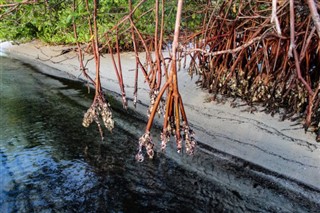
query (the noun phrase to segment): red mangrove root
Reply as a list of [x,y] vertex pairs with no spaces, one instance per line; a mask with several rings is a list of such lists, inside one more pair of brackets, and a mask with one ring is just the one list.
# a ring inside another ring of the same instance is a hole
[[[155,115],[159,110],[159,106],[164,95],[165,91],[167,91],[166,101],[164,109],[164,117],[163,130],[161,134],[161,148],[163,151],[166,147],[167,143],[170,139],[170,136],[174,136],[176,141],[177,150],[180,154],[182,147],[182,143],[184,139],[185,145],[186,153],[190,155],[194,153],[196,142],[194,138],[194,133],[189,127],[183,104],[181,96],[179,92],[178,86],[177,69],[177,57],[176,59],[177,52],[179,35],[180,29],[180,25],[182,6],[183,0],[179,0],[178,3],[173,44],[172,52],[171,67],[170,73],[168,78],[163,86],[160,91],[153,95],[151,101],[150,114],[145,133],[139,140],[139,148],[138,152],[136,156],[136,160],[140,161],[144,160],[143,152],[143,148],[145,148],[147,155],[152,159],[154,155],[154,144],[150,135],[150,132]],[[183,136],[180,134],[183,133]]]
[[96,96],[91,106],[90,107],[84,115],[82,126],[87,127],[94,121],[98,126],[102,141],[104,137],[100,122],[100,115],[102,120],[105,127],[111,132],[114,127],[114,121],[112,117],[112,114],[109,103],[104,99],[103,94],[98,94],[100,95]]

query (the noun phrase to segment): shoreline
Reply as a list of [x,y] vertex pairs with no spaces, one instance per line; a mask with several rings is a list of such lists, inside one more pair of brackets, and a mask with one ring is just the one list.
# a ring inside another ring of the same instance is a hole
[[[179,82],[179,87],[184,103],[189,122],[195,133],[196,140],[214,149],[219,151],[252,163],[275,173],[289,178],[318,190],[320,190],[320,144],[315,141],[315,135],[310,132],[304,133],[302,125],[292,126],[296,123],[286,120],[280,122],[278,114],[273,117],[262,112],[256,112],[252,114],[248,112],[242,112],[246,107],[231,108],[228,102],[225,104],[219,104],[205,101],[210,95],[196,86],[195,82],[197,78],[191,79],[185,71],[181,70],[178,74]],[[0,42],[0,53],[2,52],[13,58],[38,66],[49,66],[62,72],[60,73],[48,73],[56,76],[67,75],[74,79],[85,80],[79,69],[78,61],[76,53],[72,51],[66,54],[60,55],[60,51],[67,48],[64,46],[47,46],[37,41],[33,41],[25,44],[16,45],[12,45],[8,42]],[[101,58],[101,75],[102,86],[109,91],[119,94],[120,90],[117,82],[117,78],[114,72],[110,56],[106,54]],[[134,72],[129,71],[135,66],[134,53],[121,53],[122,67],[127,98],[133,100],[133,94]],[[138,99],[142,105],[149,105],[149,100],[148,85],[144,82],[143,75],[139,72],[139,84]],[[90,61],[87,66],[89,75],[94,76],[94,62]],[[146,115],[146,110],[143,106],[135,109],[138,113]],[[157,145],[160,140],[160,132],[158,132],[159,137],[153,139]],[[129,108],[133,108],[132,101],[129,101]],[[161,125],[162,120],[157,119]]]

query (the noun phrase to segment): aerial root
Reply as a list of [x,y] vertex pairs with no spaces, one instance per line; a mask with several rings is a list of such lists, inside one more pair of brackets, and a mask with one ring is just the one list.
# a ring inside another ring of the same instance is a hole
[[151,125],[155,116],[158,111],[159,105],[165,90],[168,89],[168,93],[166,98],[166,102],[164,114],[163,130],[160,135],[161,143],[161,151],[165,151],[167,144],[170,140],[171,136],[175,138],[177,150],[178,153],[180,153],[183,147],[183,142],[184,144],[185,152],[189,155],[193,155],[195,150],[196,145],[196,141],[194,137],[194,133],[188,124],[182,100],[180,94],[173,91],[173,83],[168,84],[168,81],[159,93],[157,97],[153,104],[152,110],[150,114],[145,134],[139,139],[139,149],[135,159],[140,162],[144,160],[143,152],[143,148],[145,148],[146,152],[150,159],[152,159],[154,155],[154,144],[150,135]]
[[101,93],[97,95],[96,96],[92,104],[84,115],[83,121],[82,125],[85,127],[89,127],[92,122],[95,121],[98,127],[100,134],[102,141],[103,139],[103,130],[102,130],[99,117],[101,116],[101,118],[105,127],[111,132],[114,127],[114,121],[112,117],[112,111],[111,111],[109,103],[104,98],[102,93]]

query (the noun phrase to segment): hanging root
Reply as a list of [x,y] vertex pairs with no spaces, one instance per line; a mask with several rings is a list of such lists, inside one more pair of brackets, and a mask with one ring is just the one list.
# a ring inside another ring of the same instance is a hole
[[[152,140],[150,136],[150,131],[155,115],[159,111],[159,107],[165,91],[167,91],[166,102],[164,108],[164,115],[163,130],[160,136],[161,140],[161,150],[164,151],[169,140],[172,135],[176,139],[177,152],[180,153],[184,142],[185,148],[186,153],[190,155],[194,154],[196,143],[193,132],[189,127],[181,96],[178,90],[177,82],[176,69],[175,63],[172,63],[172,69],[170,75],[165,84],[157,94],[152,102],[152,107],[150,113],[148,122],[145,134],[140,138],[139,143],[139,151],[135,158],[139,161],[143,161],[142,149],[144,146],[150,158],[154,157],[153,156],[153,145]],[[181,136],[183,132],[183,137]]]
[[105,127],[111,132],[114,127],[114,121],[112,117],[112,114],[109,103],[104,100],[103,94],[101,94],[96,96],[92,104],[85,114],[84,115],[83,121],[82,125],[85,127],[89,127],[90,124],[94,121],[95,121],[98,127],[102,141],[104,139],[103,132],[102,128],[101,127],[99,116],[101,116],[101,118]]
[[[164,116],[163,130],[161,134],[161,149],[165,150],[168,141],[170,140],[170,136],[174,136],[176,141],[177,151],[179,153],[181,152],[183,140],[185,141],[185,145],[186,153],[192,155],[194,151],[196,143],[194,137],[193,131],[189,127],[183,104],[181,96],[179,92],[178,86],[177,69],[177,60],[176,58],[178,46],[179,31],[183,0],[178,0],[177,14],[176,19],[174,36],[172,52],[171,57],[171,70],[169,76],[166,75],[166,81],[161,90],[151,94],[151,106],[149,110],[150,114],[145,133],[139,140],[139,151],[135,158],[139,161],[143,161],[142,149],[144,146],[150,158],[154,157],[153,156],[153,145],[152,140],[150,136],[150,131],[155,115],[159,110],[160,104],[165,91],[167,91],[166,102]],[[158,63],[157,70],[156,68],[157,73],[162,73],[160,63]],[[184,133],[184,137],[180,137],[182,132]],[[159,88],[159,85],[156,87]]]
[[196,142],[193,130],[189,127],[180,94],[174,95],[173,89],[169,89],[172,87],[173,83],[167,83],[162,89],[157,97],[154,103],[153,108],[150,115],[145,134],[139,139],[139,150],[136,156],[136,160],[140,162],[144,160],[142,149],[145,148],[145,149],[150,159],[152,159],[154,154],[153,148],[154,146],[152,139],[150,135],[150,131],[152,123],[160,103],[160,100],[165,90],[167,89],[169,90],[165,107],[163,130],[160,136],[161,140],[161,150],[165,151],[167,144],[170,140],[171,136],[175,138],[177,150],[178,153],[180,153],[182,149],[184,143],[185,151],[188,155],[193,155],[196,147]]
[[[147,114],[148,118],[149,118],[153,109],[155,102],[156,99],[159,93],[159,91],[157,90],[151,90],[149,95],[150,99],[150,103],[149,107],[147,111]],[[157,113],[159,117],[164,114],[164,108],[163,110],[164,105],[163,103],[164,101],[162,97],[159,104],[159,106],[157,108]]]
[[186,153],[190,155],[193,155],[195,150],[196,142],[194,138],[194,134],[193,130],[190,129],[188,125],[184,124],[184,128],[183,126],[184,132],[184,136]]
[[147,155],[148,155],[150,159],[152,159],[154,155],[154,151],[153,149],[154,145],[150,136],[150,134],[151,133],[147,132],[141,137],[140,136],[139,143],[139,150],[137,154],[136,155],[136,160],[140,162],[142,162],[144,160],[143,151],[142,152],[143,147],[145,147]]
[[[194,135],[193,131],[189,128],[181,97],[179,93],[175,94],[174,90],[169,88],[169,93],[168,91],[167,101],[165,109],[164,119],[163,130],[161,134],[161,150],[164,151],[166,147],[167,142],[170,140],[170,136],[174,136],[176,141],[177,147],[177,152],[180,153],[182,148],[183,140],[185,143],[185,147],[186,153],[192,155],[194,152],[195,146],[195,142]],[[181,133],[184,133],[183,137],[181,137]]]

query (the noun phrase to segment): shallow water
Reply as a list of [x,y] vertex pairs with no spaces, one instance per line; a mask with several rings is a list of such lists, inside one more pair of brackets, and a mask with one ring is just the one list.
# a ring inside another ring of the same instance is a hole
[[176,154],[173,144],[166,153],[156,153],[155,159],[137,163],[134,158],[137,150],[138,137],[142,134],[145,124],[133,111],[126,112],[121,109],[121,103],[111,99],[116,126],[112,134],[106,132],[106,142],[101,142],[97,127],[93,125],[87,129],[81,126],[83,114],[90,105],[92,97],[83,83],[62,78],[58,78],[44,74],[30,66],[19,61],[0,56],[0,159],[0,212],[255,212],[309,212],[318,209],[319,204],[272,181],[258,175],[253,165],[233,158],[210,148],[200,144],[195,156],[191,157]]

